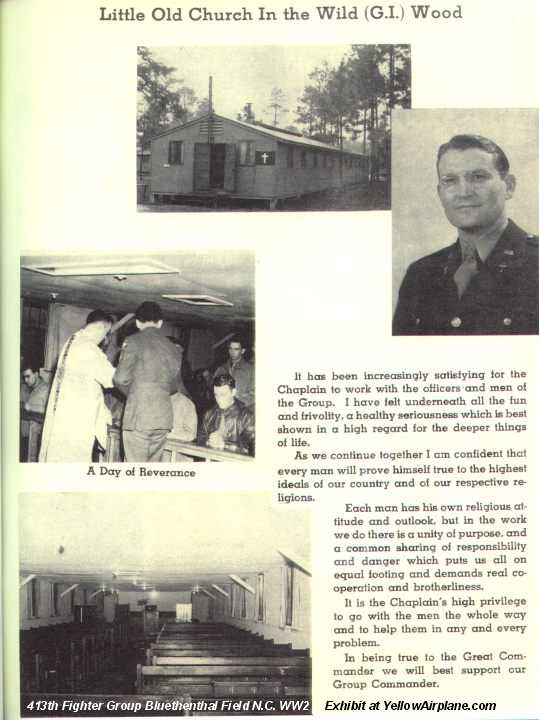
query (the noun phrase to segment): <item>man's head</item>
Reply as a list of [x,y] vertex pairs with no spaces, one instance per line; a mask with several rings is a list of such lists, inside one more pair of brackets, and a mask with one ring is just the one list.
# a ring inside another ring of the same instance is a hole
[[482,232],[503,224],[506,219],[505,202],[512,197],[516,184],[514,176],[509,173],[509,162],[503,150],[493,141],[478,135],[457,135],[439,148],[437,161],[438,177],[438,194],[449,222],[457,228],[471,232]]
[[144,330],[145,328],[152,327],[161,328],[163,321],[163,314],[161,308],[157,303],[150,301],[144,301],[137,309],[135,315],[136,325],[139,330]]
[[39,379],[39,363],[32,361],[28,361],[30,362],[23,363],[22,376],[25,383],[32,390],[36,385]]
[[233,405],[236,393],[235,382],[234,378],[228,374],[221,374],[216,377],[213,383],[213,387],[215,399],[218,406],[221,410],[225,410]]
[[110,331],[113,323],[113,317],[100,309],[97,310],[91,311],[87,317],[86,322],[86,329],[92,336],[97,344],[101,343],[102,341]]
[[228,351],[229,357],[232,363],[236,363],[244,354],[246,349],[244,340],[238,336],[234,336],[229,340],[228,345]]

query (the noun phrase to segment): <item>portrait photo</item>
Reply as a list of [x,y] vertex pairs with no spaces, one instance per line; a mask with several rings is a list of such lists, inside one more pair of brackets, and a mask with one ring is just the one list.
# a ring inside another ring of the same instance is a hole
[[539,256],[537,187],[539,183],[539,161],[537,153],[539,138],[539,112],[535,110],[419,110],[394,113],[392,155],[393,335],[539,335]]

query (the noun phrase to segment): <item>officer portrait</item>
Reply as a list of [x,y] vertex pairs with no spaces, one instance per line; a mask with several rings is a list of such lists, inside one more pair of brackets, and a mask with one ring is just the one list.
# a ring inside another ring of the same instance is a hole
[[[539,239],[532,231],[538,228],[536,199],[538,180],[536,154],[539,112],[526,111],[410,111],[428,122],[427,143],[418,149],[417,138],[421,131],[421,121],[414,126],[418,161],[411,172],[412,155],[405,153],[407,161],[398,160],[399,140],[405,140],[405,133],[397,133],[393,153],[395,172],[393,176],[394,200],[394,273],[395,298],[392,335],[539,335]],[[432,182],[430,191],[423,187],[423,198],[408,191],[417,174],[423,179],[428,176]],[[432,169],[422,172],[429,155]],[[409,118],[402,123],[410,130]],[[525,202],[515,203],[520,194]]]

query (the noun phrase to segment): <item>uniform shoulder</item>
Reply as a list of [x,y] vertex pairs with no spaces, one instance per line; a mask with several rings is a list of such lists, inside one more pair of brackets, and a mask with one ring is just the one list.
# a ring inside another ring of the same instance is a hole
[[238,368],[239,368],[245,372],[251,373],[254,369],[254,367],[252,363],[244,358],[241,358],[240,363],[239,361]]
[[143,334],[139,332],[135,332],[125,338],[122,344],[121,349],[123,350],[127,348],[133,349],[135,347],[139,344],[142,335]]
[[427,271],[435,267],[445,264],[452,253],[456,251],[456,246],[453,244],[443,248],[428,255],[422,257],[411,263],[408,269],[408,272],[418,272]]
[[168,341],[174,353],[179,356],[182,357],[184,353],[183,347],[175,342],[174,342],[167,338]]
[[249,416],[253,415],[252,409],[244,404],[243,402],[235,398],[236,408],[238,412],[241,416]]
[[169,357],[174,359],[176,362],[181,363],[183,358],[183,348],[165,336],[161,336],[160,343],[160,347],[165,354]]
[[520,227],[511,219],[509,219],[506,230],[504,234],[507,238],[509,242],[513,242],[517,244],[523,243],[527,246],[535,249],[539,248],[539,236],[533,233],[530,233]]

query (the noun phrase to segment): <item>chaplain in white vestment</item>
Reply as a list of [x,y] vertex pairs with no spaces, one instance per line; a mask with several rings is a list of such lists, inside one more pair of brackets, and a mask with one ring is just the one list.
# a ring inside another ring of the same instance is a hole
[[107,441],[107,425],[111,422],[110,413],[104,403],[103,389],[113,387],[112,377],[115,370],[104,353],[98,346],[112,328],[112,317],[100,310],[94,310],[88,316],[86,326],[68,338],[59,356],[56,373],[50,391],[44,423],[39,462],[91,462],[95,438],[104,449]]

